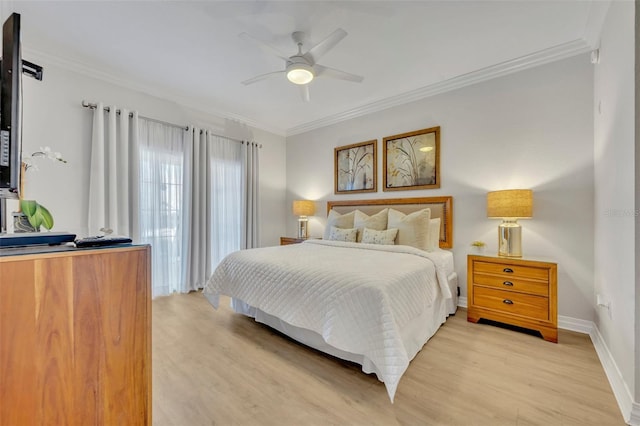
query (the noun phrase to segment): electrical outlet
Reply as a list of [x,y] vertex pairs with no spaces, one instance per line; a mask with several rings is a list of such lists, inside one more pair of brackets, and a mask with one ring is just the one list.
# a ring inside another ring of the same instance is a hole
[[612,319],[612,315],[611,302],[605,298],[602,294],[597,294],[596,297],[596,301],[597,307],[601,308],[605,308],[607,310],[607,314],[610,319]]

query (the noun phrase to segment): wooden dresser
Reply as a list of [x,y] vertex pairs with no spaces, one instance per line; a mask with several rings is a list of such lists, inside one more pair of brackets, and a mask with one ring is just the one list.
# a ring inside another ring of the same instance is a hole
[[468,287],[468,303],[467,316],[469,322],[477,322],[482,318],[538,331],[546,341],[557,342],[557,263],[514,258],[469,255],[467,275]]
[[116,248],[82,249],[54,247],[34,249],[0,249],[0,425],[151,425],[151,331],[150,246],[125,246]]

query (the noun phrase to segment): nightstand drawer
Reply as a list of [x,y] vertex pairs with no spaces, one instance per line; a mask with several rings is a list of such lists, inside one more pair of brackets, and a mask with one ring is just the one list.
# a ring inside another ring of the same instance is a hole
[[473,284],[496,288],[502,290],[518,292],[544,296],[549,296],[549,285],[547,281],[539,281],[515,278],[516,277],[501,277],[478,273],[473,274]]
[[482,287],[478,286],[474,286],[473,293],[473,305],[479,307],[495,310],[542,320],[549,320],[549,298],[524,294]]
[[548,268],[540,268],[516,265],[504,265],[504,264],[476,261],[474,267],[474,273],[487,273],[494,274],[506,277],[529,278],[543,280],[549,280],[549,273]]

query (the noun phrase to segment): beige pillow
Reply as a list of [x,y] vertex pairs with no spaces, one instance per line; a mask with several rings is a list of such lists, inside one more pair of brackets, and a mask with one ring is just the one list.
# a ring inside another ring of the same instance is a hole
[[366,227],[372,230],[377,230],[381,231],[387,229],[388,208],[386,208],[375,214],[370,216],[358,210],[355,211],[354,222],[354,227],[358,229],[357,238],[357,242],[361,242],[363,237],[363,231]]
[[439,248],[440,234],[441,222],[441,218],[436,218],[434,219],[430,219],[429,230],[429,248],[428,246],[429,251],[435,250]]
[[332,225],[329,236],[329,240],[337,241],[352,242],[356,242],[357,229],[353,228],[345,229],[347,228],[338,228]]
[[389,229],[394,228],[398,228],[397,244],[411,246],[423,250],[428,250],[429,246],[430,209],[426,208],[408,215],[393,209],[389,209],[388,216],[388,223],[387,225]]
[[362,243],[376,244],[387,245],[393,245],[395,241],[398,231],[396,228],[384,230],[375,230],[367,228],[364,228],[362,235]]
[[354,221],[355,211],[342,215],[333,210],[331,210],[328,215],[323,239],[328,239],[331,231],[331,227],[334,226],[337,228],[354,228]]

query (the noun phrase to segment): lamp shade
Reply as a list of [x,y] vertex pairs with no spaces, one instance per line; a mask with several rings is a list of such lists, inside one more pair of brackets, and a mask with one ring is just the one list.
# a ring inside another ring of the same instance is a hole
[[297,200],[293,202],[293,214],[296,216],[310,216],[314,215],[315,211],[315,202],[308,200]]
[[514,189],[512,190],[505,190],[490,192],[487,195],[487,218],[531,218],[533,205],[532,194],[532,190],[520,189]]

